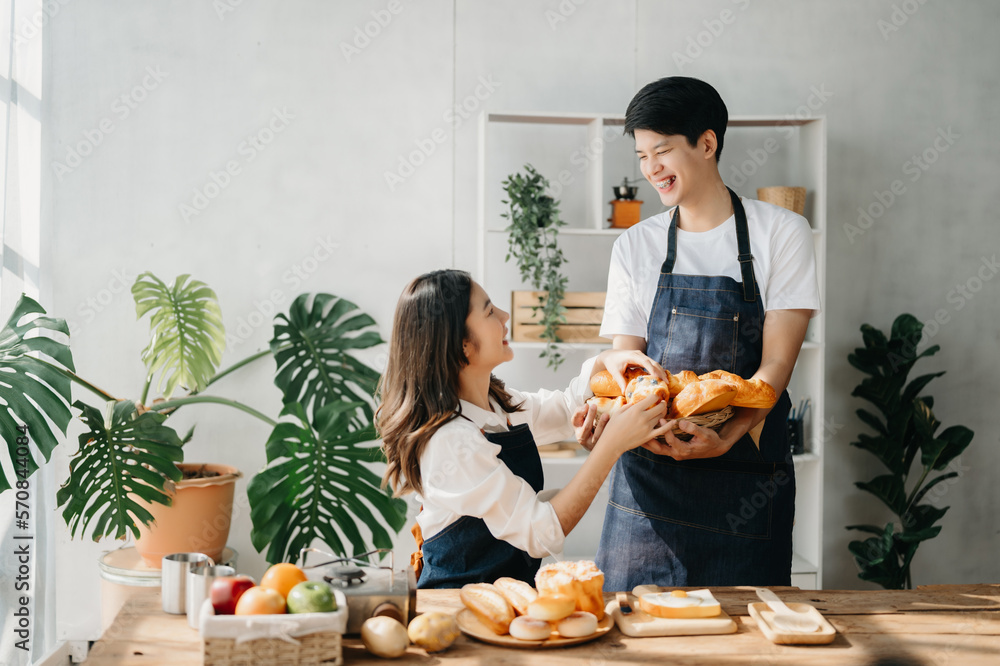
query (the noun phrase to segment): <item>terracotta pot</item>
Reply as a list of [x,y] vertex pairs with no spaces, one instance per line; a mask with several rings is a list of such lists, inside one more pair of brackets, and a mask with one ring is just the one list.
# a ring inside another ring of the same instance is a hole
[[178,463],[180,470],[196,470],[203,467],[208,471],[218,472],[221,476],[183,480],[174,484],[168,482],[165,487],[172,499],[171,506],[156,503],[150,504],[139,498],[134,498],[154,516],[155,522],[149,526],[139,525],[140,536],[134,545],[147,567],[160,569],[162,557],[169,554],[183,552],[202,552],[219,563],[229,535],[236,480],[243,475],[236,467],[220,464]]

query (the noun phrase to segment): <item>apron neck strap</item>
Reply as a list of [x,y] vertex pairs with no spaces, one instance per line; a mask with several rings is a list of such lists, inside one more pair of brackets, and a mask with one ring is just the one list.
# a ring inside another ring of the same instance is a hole
[[[745,301],[752,302],[756,301],[755,290],[755,282],[747,221],[744,208],[739,198],[732,189],[727,187],[734,212],[738,252],[744,297]],[[668,232],[668,249],[666,257],[661,267],[661,273],[672,274],[676,258],[676,232],[679,220],[679,205],[674,210]]]

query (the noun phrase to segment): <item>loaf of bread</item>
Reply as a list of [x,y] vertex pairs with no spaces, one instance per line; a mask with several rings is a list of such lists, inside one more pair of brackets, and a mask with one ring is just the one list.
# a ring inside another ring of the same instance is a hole
[[598,409],[595,418],[595,424],[598,419],[605,414],[613,414],[625,405],[625,399],[622,395],[615,398],[594,396],[586,401],[588,405],[593,405]]
[[721,370],[716,370],[702,375],[698,379],[717,379],[725,381],[731,384],[738,390],[731,403],[734,407],[762,408],[766,409],[772,407],[777,402],[777,396],[773,387],[763,380],[758,378],[747,380],[738,375]]
[[524,615],[527,611],[528,604],[538,596],[537,591],[527,583],[518,579],[507,577],[503,577],[498,579],[494,582],[494,586],[513,608],[518,615]]
[[677,374],[672,374],[668,373],[668,388],[671,396],[676,396],[689,384],[699,381],[698,377],[693,371],[685,370]]
[[491,584],[484,583],[464,585],[460,591],[460,598],[462,602],[485,626],[498,635],[504,635],[508,633],[510,624],[515,616],[513,608],[503,595]]
[[593,375],[590,380],[590,387],[595,396],[604,397],[617,397],[623,395],[622,388],[613,378],[609,371],[603,370]]
[[642,400],[652,393],[657,395],[659,399],[665,402],[669,402],[670,394],[668,384],[652,375],[646,374],[637,376],[630,381],[626,388],[624,397],[627,403],[635,403]]
[[536,587],[540,595],[567,595],[575,600],[575,610],[593,613],[600,621],[604,616],[604,599],[603,595],[604,573],[591,561],[569,561],[552,563],[541,567],[535,577]]
[[730,383],[724,380],[714,379],[694,381],[684,388],[674,398],[668,418],[677,419],[699,414],[717,411],[730,405],[738,390]]

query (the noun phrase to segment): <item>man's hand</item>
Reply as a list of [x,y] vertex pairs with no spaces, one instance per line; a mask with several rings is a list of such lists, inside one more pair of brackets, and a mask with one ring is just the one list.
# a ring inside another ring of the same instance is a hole
[[[667,456],[679,461],[692,459],[713,458],[721,456],[730,450],[735,442],[728,442],[720,437],[718,433],[712,429],[700,427],[684,419],[667,422],[668,427],[667,431],[663,436],[665,443],[653,440],[642,446],[654,453]],[[686,442],[679,439],[672,432],[675,426],[692,435],[691,440]]]

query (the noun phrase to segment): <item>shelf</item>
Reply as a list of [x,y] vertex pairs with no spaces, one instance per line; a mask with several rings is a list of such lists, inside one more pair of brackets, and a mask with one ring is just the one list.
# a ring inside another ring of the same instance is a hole
[[797,464],[800,463],[811,463],[820,462],[822,459],[818,454],[810,452],[799,454],[793,454],[793,462]]
[[814,574],[818,572],[818,567],[797,553],[793,551],[792,562],[792,574]]
[[[583,343],[563,342],[555,343],[556,347],[561,351],[572,350],[589,350],[602,351],[611,347],[611,341],[604,343]],[[548,343],[542,342],[527,342],[509,341],[509,344],[512,349],[535,349],[539,350],[544,349],[548,346]]]

